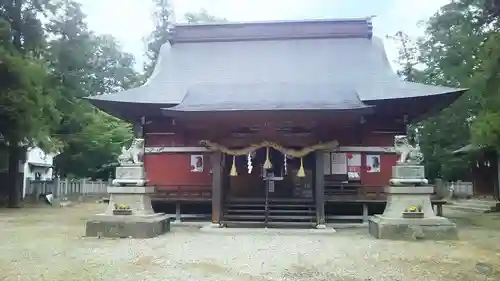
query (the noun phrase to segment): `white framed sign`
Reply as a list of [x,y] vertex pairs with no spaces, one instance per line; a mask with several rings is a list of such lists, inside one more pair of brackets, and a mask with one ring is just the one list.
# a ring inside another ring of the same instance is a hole
[[348,153],[347,158],[347,163],[348,167],[361,167],[361,154],[359,153]]
[[348,153],[347,155],[347,159],[348,179],[351,180],[360,180],[361,176],[361,154],[359,153]]
[[366,157],[366,171],[369,173],[376,173],[380,172],[381,167],[380,156],[381,155],[367,154]]
[[343,174],[347,174],[347,158],[346,153],[331,153],[331,174],[336,174],[334,175]]
[[191,167],[191,172],[203,172],[204,162],[203,155],[191,155],[191,159],[190,163]]

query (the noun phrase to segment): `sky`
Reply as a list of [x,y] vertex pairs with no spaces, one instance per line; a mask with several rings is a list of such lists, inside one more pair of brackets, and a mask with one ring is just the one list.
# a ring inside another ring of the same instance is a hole
[[[232,21],[259,21],[316,19],[331,18],[346,18],[376,16],[373,20],[374,35],[383,38],[387,35],[391,35],[400,30],[404,31],[412,37],[423,35],[423,28],[419,23],[429,18],[443,5],[451,0],[170,0],[173,7],[176,23],[185,21],[184,14],[188,12],[195,12],[205,9],[212,15]],[[144,61],[145,44],[143,40],[153,28],[152,15],[153,7],[153,0],[78,0],[82,5],[82,9],[88,16],[89,27],[97,33],[110,34],[117,38],[125,51],[135,54],[139,69]],[[389,39],[383,39],[389,59],[393,62],[397,56],[397,49],[394,43]]]

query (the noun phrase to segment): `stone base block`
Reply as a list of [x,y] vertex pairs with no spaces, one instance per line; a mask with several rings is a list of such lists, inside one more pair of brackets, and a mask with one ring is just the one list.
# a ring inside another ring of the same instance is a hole
[[144,168],[142,164],[122,164],[121,166],[117,167],[115,172],[116,178],[112,181],[112,185],[119,186],[131,185],[142,186],[146,184],[145,176],[145,172]]
[[145,177],[145,171],[143,165],[139,164],[135,165],[123,165],[118,167],[117,166],[115,171],[116,179],[144,179]]
[[369,222],[369,233],[373,236],[379,239],[400,240],[454,240],[458,239],[458,233],[456,225],[445,218],[439,217],[425,218],[421,219],[413,218],[406,219],[402,218],[394,219],[376,215],[371,218]]
[[115,204],[119,205],[124,204],[129,206],[132,211],[134,216],[154,215],[155,213],[152,207],[151,202],[150,194],[154,193],[155,189],[154,187],[141,187],[135,186],[119,187],[109,186],[107,190],[110,195],[110,201],[107,209],[105,213],[108,215],[113,215],[114,206]]
[[391,185],[396,186],[409,186],[413,185],[418,186],[426,185],[428,184],[428,180],[426,179],[405,179],[391,178],[389,182]]
[[94,216],[86,222],[86,236],[91,237],[127,238],[152,238],[170,231],[170,221],[168,216],[164,214],[157,214],[145,216],[123,215],[124,216],[100,214]]
[[422,165],[417,165],[399,164],[397,165],[392,167],[392,178],[403,179],[425,179],[425,167]]
[[223,228],[224,226],[222,224],[218,223],[213,223],[213,222],[205,227],[210,228]]

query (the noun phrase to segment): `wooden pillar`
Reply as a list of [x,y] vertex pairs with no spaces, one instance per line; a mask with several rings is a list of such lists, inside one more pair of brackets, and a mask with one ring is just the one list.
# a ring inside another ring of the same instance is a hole
[[146,119],[143,115],[140,119],[133,123],[133,127],[134,135],[136,138],[144,138],[145,136],[144,127],[146,123]]
[[368,223],[369,220],[368,203],[364,202],[362,206],[363,210],[363,223]]
[[443,215],[443,204],[436,204],[436,215],[440,217],[444,216]]
[[176,222],[179,223],[181,222],[181,204],[180,202],[176,202]]
[[222,153],[218,151],[211,153],[210,157],[212,172],[212,223],[219,224],[221,220],[222,208],[222,167],[221,163],[222,157]]
[[493,193],[494,198],[498,201],[500,201],[500,154],[499,152],[495,152],[495,157],[494,161],[495,161],[494,165],[496,166],[496,180],[494,186],[494,195]]
[[315,153],[315,199],[316,207],[317,221],[317,225],[325,225],[325,219],[324,202],[325,204],[324,195],[325,191],[324,190],[325,183],[324,176],[324,152],[319,151]]

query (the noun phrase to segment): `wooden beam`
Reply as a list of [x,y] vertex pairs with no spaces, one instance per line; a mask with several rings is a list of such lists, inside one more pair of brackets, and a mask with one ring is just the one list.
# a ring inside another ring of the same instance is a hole
[[324,188],[325,190],[324,169],[324,152],[318,151],[315,154],[315,198],[317,218],[317,225],[325,225],[325,217],[324,202],[325,194]]
[[222,153],[218,151],[211,153],[210,157],[212,170],[212,223],[219,224],[221,220],[222,208]]
[[[210,152],[205,147],[195,146],[176,147],[162,146],[152,146],[144,148],[146,154],[171,153],[181,153],[198,152],[196,153],[203,152]],[[341,146],[334,150],[336,152],[356,152],[379,153],[396,153],[393,146]]]

